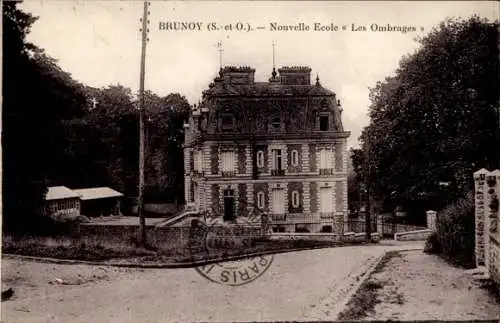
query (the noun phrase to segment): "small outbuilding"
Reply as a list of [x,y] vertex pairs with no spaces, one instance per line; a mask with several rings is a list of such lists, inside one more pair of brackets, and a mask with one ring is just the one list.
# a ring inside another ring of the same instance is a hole
[[73,190],[80,198],[81,207],[80,212],[83,215],[89,217],[93,217],[117,215],[121,215],[121,199],[123,194],[108,187],[99,187],[97,188],[93,188],[77,189]]
[[52,186],[54,187],[49,187],[45,197],[45,214],[52,217],[75,217],[80,215],[80,195],[68,188],[64,186]]

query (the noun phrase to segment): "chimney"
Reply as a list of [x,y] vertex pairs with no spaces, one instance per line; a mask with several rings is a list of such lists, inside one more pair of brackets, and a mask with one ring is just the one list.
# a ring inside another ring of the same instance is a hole
[[310,76],[311,68],[304,66],[294,66],[290,67],[286,66],[279,69],[278,70],[282,84],[289,85],[310,85],[311,83]]
[[254,84],[255,80],[255,69],[248,67],[241,67],[229,66],[222,69],[220,74],[222,79],[225,84],[239,85],[249,85]]

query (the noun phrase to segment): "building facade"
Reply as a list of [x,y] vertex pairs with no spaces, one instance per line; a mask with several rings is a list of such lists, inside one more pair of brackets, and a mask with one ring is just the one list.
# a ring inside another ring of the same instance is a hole
[[279,74],[273,69],[271,78],[266,82],[255,82],[255,70],[249,67],[224,67],[203,94],[201,103],[194,106],[187,125],[184,150],[186,203],[192,208],[231,223],[258,214],[266,214],[276,232],[331,232],[336,224],[347,219],[347,158],[346,143],[350,133],[344,130],[341,119],[342,109],[335,93],[323,87],[317,77],[315,83],[311,83],[311,69],[307,67],[285,67],[278,69]]
[[52,186],[54,187],[49,187],[45,196],[45,215],[50,216],[54,218],[61,219],[71,217],[75,217],[80,215],[80,196],[75,192],[64,186]]

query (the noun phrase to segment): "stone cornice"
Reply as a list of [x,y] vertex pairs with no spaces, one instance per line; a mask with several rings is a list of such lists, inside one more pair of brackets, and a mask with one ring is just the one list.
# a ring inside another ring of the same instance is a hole
[[298,140],[296,139],[305,140],[336,139],[341,138],[347,138],[351,135],[350,131],[336,132],[314,132],[309,132],[281,133],[270,134],[272,133],[253,134],[249,133],[222,133],[204,134],[197,137],[196,141],[202,142],[207,141],[248,141],[253,139],[256,140]]

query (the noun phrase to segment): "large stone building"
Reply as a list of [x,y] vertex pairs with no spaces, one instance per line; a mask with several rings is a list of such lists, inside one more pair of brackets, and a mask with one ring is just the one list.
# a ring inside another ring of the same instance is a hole
[[268,82],[256,82],[254,78],[255,70],[249,67],[225,67],[203,93],[202,101],[194,108],[187,124],[184,153],[185,163],[185,185],[186,203],[196,209],[229,222],[243,220],[258,210],[268,215],[274,231],[299,232],[330,232],[336,224],[347,218],[347,160],[346,141],[351,133],[344,131],[341,119],[342,109],[335,93],[323,87],[318,79],[311,85],[311,69],[307,67],[285,67],[278,69],[279,76],[274,69]]

